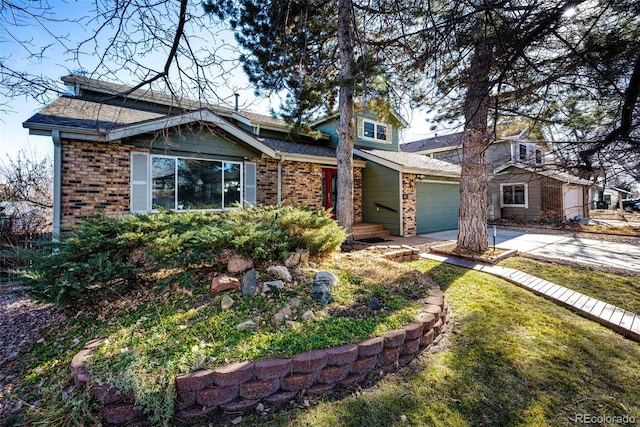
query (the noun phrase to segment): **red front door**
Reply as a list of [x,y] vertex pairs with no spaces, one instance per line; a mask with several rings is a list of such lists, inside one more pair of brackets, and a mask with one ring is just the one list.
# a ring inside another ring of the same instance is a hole
[[333,209],[332,216],[335,218],[337,196],[337,169],[327,168],[323,168],[323,201],[322,199],[324,210]]

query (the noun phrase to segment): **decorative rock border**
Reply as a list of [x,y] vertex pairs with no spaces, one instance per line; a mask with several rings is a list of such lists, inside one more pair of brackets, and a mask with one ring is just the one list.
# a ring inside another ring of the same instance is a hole
[[[260,403],[266,408],[273,408],[290,401],[299,394],[318,395],[340,388],[351,388],[363,383],[368,375],[389,373],[409,364],[419,353],[436,341],[448,322],[449,311],[442,291],[438,288],[431,288],[432,295],[426,298],[422,310],[416,317],[415,321],[399,329],[391,330],[381,336],[368,339],[361,342],[305,352],[289,359],[284,358],[237,362],[211,370],[204,369],[176,377],[175,419],[182,422],[190,422],[224,413],[241,413],[255,409]],[[121,425],[147,421],[145,416],[134,407],[133,392],[121,391],[111,385],[93,385],[90,389],[92,397],[103,405],[103,420],[106,425]],[[90,377],[84,366],[101,341],[93,340],[74,357],[70,366],[75,385],[79,387],[86,386],[90,381]]]

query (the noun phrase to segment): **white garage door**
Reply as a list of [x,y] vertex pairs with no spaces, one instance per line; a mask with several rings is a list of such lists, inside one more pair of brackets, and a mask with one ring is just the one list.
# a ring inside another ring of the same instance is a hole
[[583,194],[582,187],[577,186],[565,185],[563,188],[563,198],[564,218],[567,220],[572,220],[584,218],[583,199]]

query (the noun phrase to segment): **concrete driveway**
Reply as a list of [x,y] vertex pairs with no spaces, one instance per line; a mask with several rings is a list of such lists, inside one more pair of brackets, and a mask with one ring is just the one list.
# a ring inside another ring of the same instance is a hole
[[[515,249],[522,253],[527,253],[552,258],[564,259],[597,265],[640,271],[640,245],[624,243],[619,243],[596,240],[576,238],[566,235],[540,234],[525,233],[516,231],[505,230],[498,228],[496,235],[496,246],[509,249]],[[457,240],[457,230],[446,231],[426,234],[419,236],[440,240]],[[493,245],[493,228],[489,228],[489,246]]]

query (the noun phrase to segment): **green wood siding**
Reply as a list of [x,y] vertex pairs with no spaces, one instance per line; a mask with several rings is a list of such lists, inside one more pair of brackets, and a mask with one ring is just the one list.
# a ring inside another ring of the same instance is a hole
[[[368,162],[367,167],[363,169],[363,180],[362,200],[363,222],[367,222],[381,224],[394,235],[401,235],[400,218],[401,214],[400,203],[400,173],[384,166],[372,162]],[[398,212],[394,212],[381,208],[377,211],[375,202],[396,210]]]
[[445,230],[456,229],[458,226],[458,217],[460,202],[460,196],[459,185],[453,184],[423,183],[419,182],[416,187],[417,209],[417,230],[418,234]]
[[244,143],[229,135],[225,137],[218,136],[204,130],[199,133],[188,130],[181,132],[171,132],[167,138],[161,136],[154,139],[150,136],[137,137],[128,139],[125,143],[142,148],[149,148],[153,154],[160,154],[177,156],[196,157],[205,159],[210,158],[221,160],[241,160],[245,158],[260,158],[260,153]]
[[[392,127],[392,136],[391,143],[374,141],[357,137],[357,120],[359,116],[369,120],[381,123],[386,123],[380,120],[376,114],[368,111],[363,113],[354,114],[354,147],[376,149],[392,151],[399,151],[399,126],[393,123],[389,123]],[[339,124],[339,116],[333,119],[322,123],[314,128],[329,135],[330,135],[330,144],[334,149],[337,145],[338,141],[338,133],[337,129]]]

